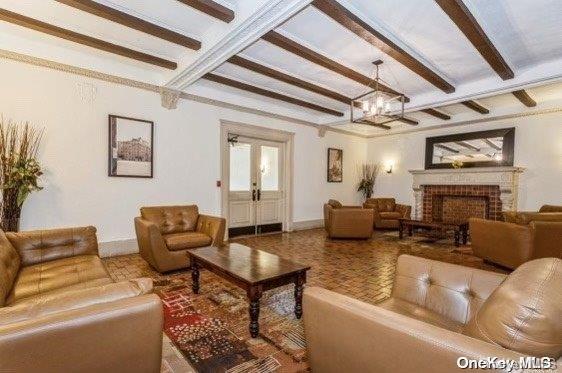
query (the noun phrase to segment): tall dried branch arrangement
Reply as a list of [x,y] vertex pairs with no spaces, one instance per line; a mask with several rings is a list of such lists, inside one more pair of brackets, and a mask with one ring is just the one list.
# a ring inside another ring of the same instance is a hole
[[358,186],[357,190],[363,193],[365,199],[370,198],[372,194],[376,179],[381,167],[380,164],[372,163],[368,164],[362,164],[360,167],[360,171],[361,179]]
[[1,116],[0,121],[0,181],[2,196],[0,211],[2,226],[4,230],[13,231],[18,229],[21,210],[24,201],[31,192],[42,189],[38,184],[38,179],[42,175],[41,168],[37,160],[37,154],[43,134],[43,129],[39,130],[28,123],[22,124],[17,124],[10,121],[6,121]]

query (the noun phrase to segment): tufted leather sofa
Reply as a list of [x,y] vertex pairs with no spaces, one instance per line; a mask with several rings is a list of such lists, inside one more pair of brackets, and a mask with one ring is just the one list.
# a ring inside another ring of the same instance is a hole
[[526,264],[508,276],[501,274],[405,255],[398,258],[394,285],[391,298],[375,306],[324,289],[311,287],[304,290],[304,324],[310,364],[314,372],[329,373],[334,372],[396,373],[417,372],[446,373],[467,371],[457,367],[457,359],[464,356],[470,359],[492,357],[517,360],[524,356],[546,356],[558,361],[558,367],[562,362],[562,260],[553,258],[540,259]]
[[373,210],[374,228],[390,229],[399,228],[399,219],[410,219],[411,213],[411,206],[398,204],[397,205],[394,198],[368,198],[363,205],[364,208]]
[[[469,219],[469,229],[473,254],[485,260],[508,268],[513,269],[528,261],[539,258],[548,257],[562,258],[562,213],[541,213],[543,216],[523,224],[522,221],[532,217],[527,213],[525,218],[520,218],[519,223],[495,221],[475,218]],[[556,219],[550,220],[543,215],[561,215]]]
[[373,215],[371,210],[363,209],[359,206],[344,206],[338,201],[331,199],[324,206],[324,226],[329,238],[361,238],[366,239],[370,238],[373,232]]
[[215,217],[199,214],[197,205],[187,206],[167,206],[141,207],[141,216],[134,219],[137,238],[140,254],[149,264],[159,272],[164,272],[189,267],[186,251],[194,248],[208,246],[219,246],[223,244],[226,223],[224,218]]
[[152,294],[152,280],[146,278],[114,283],[99,256],[95,227],[75,228],[8,233],[0,232],[0,372],[54,372],[78,370],[82,372],[118,371],[123,372],[159,372],[161,363],[162,333],[163,316],[161,302],[157,295]]

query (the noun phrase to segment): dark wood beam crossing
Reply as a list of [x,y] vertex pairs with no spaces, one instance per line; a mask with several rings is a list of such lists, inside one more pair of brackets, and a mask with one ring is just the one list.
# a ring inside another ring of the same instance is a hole
[[432,108],[429,108],[427,109],[420,110],[425,113],[433,116],[443,120],[450,120],[451,118],[450,116],[442,112]]
[[258,87],[222,76],[210,73],[206,73],[202,78],[211,81],[256,94],[303,107],[335,116],[341,117],[345,114],[341,112],[327,108],[305,101],[292,97]]
[[475,18],[471,13],[462,0],[434,0],[457,26],[460,30],[468,39],[497,74],[504,80],[511,79],[514,77],[514,73],[505,60],[493,44]]
[[490,140],[488,139],[483,139],[486,144],[487,144],[491,147],[496,150],[501,150],[501,147],[498,146]]
[[230,9],[214,1],[210,0],[177,0],[180,2],[191,7],[200,11],[208,15],[227,23],[231,22],[235,17],[234,12]]
[[486,108],[476,102],[472,100],[469,100],[461,102],[461,104],[481,114],[489,114],[489,109]]
[[[366,86],[371,86],[373,82],[373,79],[337,62],[306,47],[274,31],[270,31],[262,37],[262,39],[276,46],[316,64],[339,74]],[[384,91],[394,95],[399,95],[400,93],[384,85],[378,85]],[[409,98],[405,97],[405,101],[409,103]]]
[[122,25],[136,30],[194,50],[199,50],[201,47],[201,42],[176,32],[157,25],[136,17],[104,5],[91,0],[56,0],[58,2],[83,11]]
[[57,37],[80,44],[122,56],[139,61],[173,70],[177,68],[177,64],[171,61],[111,43],[69,30],[56,26],[31,18],[0,8],[0,20],[14,24]]
[[227,62],[269,77],[286,83],[333,99],[349,105],[352,99],[341,94],[300,79],[285,73],[257,63],[240,56],[235,55],[228,59]]
[[411,118],[405,117],[398,119],[398,121],[411,125],[417,125],[420,123],[416,120]]
[[479,148],[468,143],[463,141],[459,141],[455,143],[457,144],[468,149],[476,151],[480,151],[480,149]]
[[529,107],[535,107],[537,104],[535,100],[531,98],[529,94],[524,90],[517,90],[512,92],[513,95],[522,103],[526,106]]
[[335,0],[313,0],[312,5],[329,17],[394,59],[436,87],[447,93],[451,93],[455,91],[454,87],[440,76],[432,70],[385,36],[365,22]]
[[461,152],[457,150],[452,148],[445,145],[439,144],[437,144],[434,146],[450,152],[456,154],[460,153]]

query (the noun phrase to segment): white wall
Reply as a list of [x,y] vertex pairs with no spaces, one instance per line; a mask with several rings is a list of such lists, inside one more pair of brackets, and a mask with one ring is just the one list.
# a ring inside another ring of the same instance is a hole
[[514,165],[526,168],[520,179],[519,210],[535,210],[545,203],[562,205],[562,113],[551,113],[486,123],[465,125],[452,128],[432,130],[370,139],[368,145],[368,161],[373,162],[384,162],[391,161],[395,163],[393,174],[381,173],[376,183],[375,190],[375,196],[394,196],[399,201],[413,204],[414,200],[412,189],[412,177],[408,170],[424,168],[425,146],[426,137],[491,129],[516,127]]
[[[0,60],[0,112],[5,118],[20,122],[26,121],[46,129],[39,159],[45,170],[42,184],[45,189],[34,194],[25,202],[21,225],[22,229],[44,228],[92,224],[98,228],[98,236],[101,242],[134,238],[133,218],[142,205],[197,203],[201,211],[212,214],[220,214],[220,190],[214,185],[220,177],[220,120],[224,119],[288,131],[295,132],[294,207],[294,222],[321,219],[323,202],[329,198],[339,198],[345,203],[358,203],[361,197],[356,191],[356,165],[366,158],[366,140],[355,137],[328,132],[324,138],[319,138],[315,128],[189,101],[181,100],[176,110],[167,110],[161,107],[159,94],[7,60]],[[107,176],[108,114],[113,114],[155,121],[154,179],[112,178]],[[327,147],[335,147],[344,149],[344,183],[326,183]]]

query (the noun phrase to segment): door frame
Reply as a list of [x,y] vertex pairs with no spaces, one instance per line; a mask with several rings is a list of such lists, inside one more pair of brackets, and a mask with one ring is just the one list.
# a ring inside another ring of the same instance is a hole
[[[228,138],[229,134],[234,134],[246,137],[270,141],[280,142],[285,144],[284,158],[283,161],[284,167],[283,172],[284,176],[283,180],[284,196],[284,215],[282,223],[282,227],[283,231],[291,231],[293,223],[293,173],[294,137],[295,133],[287,131],[273,129],[244,123],[220,119],[220,143],[221,165],[221,216],[226,219],[228,226],[229,216],[229,191],[230,169],[230,153],[226,151],[228,144]],[[226,238],[228,238],[228,229],[226,229]]]

